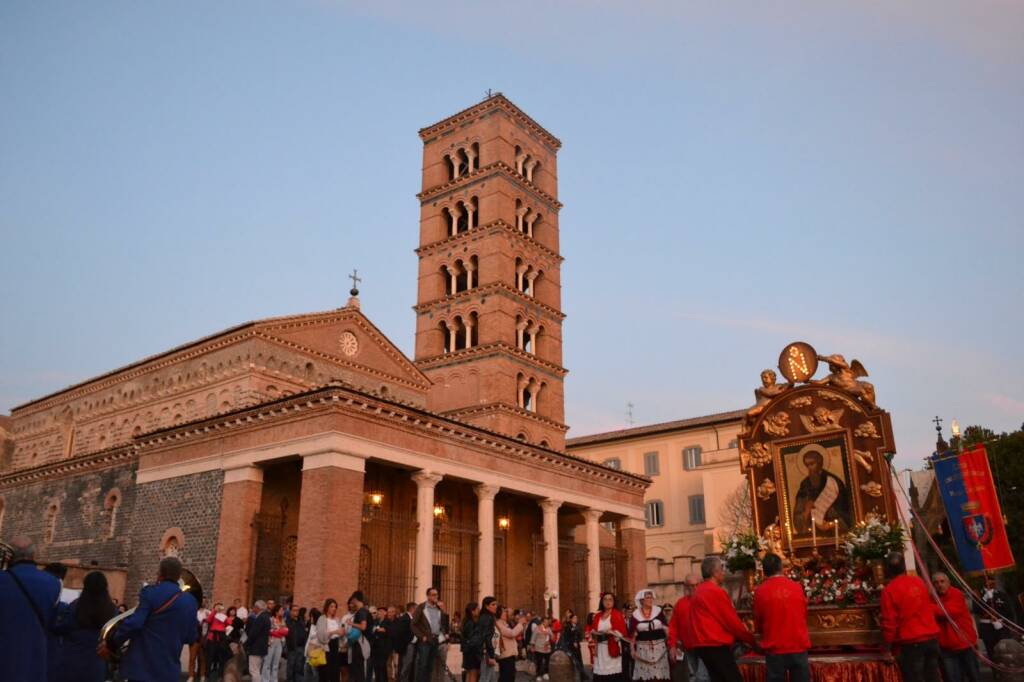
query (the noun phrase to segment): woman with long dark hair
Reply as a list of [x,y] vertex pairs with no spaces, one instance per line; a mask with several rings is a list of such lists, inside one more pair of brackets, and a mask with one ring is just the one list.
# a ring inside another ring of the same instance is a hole
[[594,615],[591,625],[591,634],[596,644],[596,650],[593,668],[593,682],[624,682],[622,654],[624,647],[628,646],[627,626],[624,618],[617,606],[615,596],[609,592],[605,592],[601,596],[597,611]]
[[480,622],[480,606],[475,602],[470,602],[465,606],[460,633],[461,638],[462,666],[465,672],[465,682],[478,682],[482,660],[483,648],[483,640]]
[[103,682],[106,678],[106,663],[95,653],[101,627],[116,614],[116,608],[109,594],[107,579],[102,572],[95,571],[86,575],[80,597],[67,606],[62,608],[54,630],[56,634],[63,637],[63,644],[57,666],[56,681],[61,682]]

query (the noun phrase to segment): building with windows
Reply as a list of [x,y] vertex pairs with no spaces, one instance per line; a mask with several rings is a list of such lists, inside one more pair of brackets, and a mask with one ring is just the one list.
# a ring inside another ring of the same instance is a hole
[[[24,533],[37,539],[41,560],[112,566],[125,572],[129,603],[163,556],[177,555],[218,601],[293,598],[306,607],[362,589],[375,605],[421,600],[428,585],[435,585],[452,608],[491,594],[514,607],[588,612],[605,589],[625,600],[643,585],[645,565],[643,501],[648,479],[565,452],[560,267],[556,155],[562,143],[509,100],[499,94],[418,131],[423,145],[414,358],[407,357],[361,310],[356,288],[343,308],[247,322],[19,405],[0,421],[0,538]],[[601,523],[615,532],[602,536]]]
[[568,452],[611,468],[649,477],[653,480],[645,496],[646,555],[646,574],[648,582],[666,602],[675,599],[682,581],[706,555],[719,550],[721,528],[735,526],[735,513],[746,501],[745,479],[740,472],[737,442],[746,410],[741,410],[572,438],[567,441]]

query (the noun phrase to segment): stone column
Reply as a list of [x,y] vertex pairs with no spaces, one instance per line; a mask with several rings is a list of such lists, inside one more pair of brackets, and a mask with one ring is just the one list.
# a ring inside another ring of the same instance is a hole
[[522,175],[523,173],[523,167],[528,157],[528,153],[522,152],[515,157],[516,172]]
[[525,206],[521,206],[516,209],[516,228],[521,232],[525,231],[525,216],[529,213],[530,209]]
[[480,534],[478,550],[478,580],[477,601],[481,601],[486,596],[494,595],[494,570],[495,566],[494,555],[494,499],[500,488],[496,485],[480,484],[474,487],[478,500],[478,529]]
[[601,510],[589,509],[582,512],[585,522],[587,553],[587,610],[595,609],[599,600],[601,591],[600,560],[600,535],[599,520],[603,513]]
[[528,182],[533,182],[533,174],[534,170],[539,163],[539,161],[537,160],[532,159],[524,164],[525,174],[526,178]]
[[526,274],[526,295],[533,297],[535,294],[534,286],[535,281],[539,274],[539,272],[535,270],[532,270]]
[[630,599],[642,588],[646,586],[646,561],[645,524],[643,519],[624,518],[617,522],[617,541],[620,548],[625,550],[627,554],[624,575],[622,580],[623,597]]
[[433,543],[434,521],[433,511],[435,486],[443,476],[427,470],[419,470],[410,476],[417,486],[417,535],[415,551],[415,577],[414,600],[419,601],[425,598],[426,589],[431,586],[433,574]]
[[217,554],[214,573],[213,596],[219,601],[230,604],[237,598],[247,604],[251,602],[251,579],[255,558],[255,516],[260,511],[263,483],[263,469],[255,466],[244,466],[239,468],[224,470]]
[[358,586],[359,553],[361,534],[365,457],[336,451],[325,451],[304,456],[303,461],[295,567],[295,603],[309,605],[321,604],[330,596],[342,603]]
[[[545,544],[544,559],[544,569],[545,591],[555,595],[551,603],[552,614],[560,614],[559,585],[558,528],[558,511],[563,501],[548,498],[540,501],[539,503],[543,511],[543,535]],[[547,603],[543,606],[547,610]]]

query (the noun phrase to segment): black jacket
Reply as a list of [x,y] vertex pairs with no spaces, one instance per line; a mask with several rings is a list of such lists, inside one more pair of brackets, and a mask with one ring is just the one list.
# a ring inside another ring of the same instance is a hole
[[286,639],[286,651],[292,652],[300,648],[304,648],[308,635],[308,626],[302,620],[298,619],[293,620],[289,619],[286,623],[289,630]]
[[268,611],[262,611],[256,616],[251,616],[246,623],[246,632],[247,636],[246,647],[246,651],[248,655],[257,656],[264,656],[268,653],[271,624],[271,619]]
[[461,647],[463,651],[473,651],[481,655],[484,653],[484,647],[481,635],[481,627],[482,617],[475,621],[470,618],[466,618],[462,624],[461,633]]
[[407,611],[397,617],[395,621],[395,630],[392,636],[392,639],[395,650],[400,654],[404,654],[406,649],[411,642],[413,637],[411,626],[411,616]]
[[379,663],[385,662],[395,650],[394,638],[397,627],[397,620],[390,621],[386,619],[376,620],[367,630],[372,631],[371,648],[371,658],[375,661]]
[[496,659],[496,653],[493,647],[493,639],[496,626],[495,617],[486,610],[482,610],[476,626],[478,631],[478,636],[482,639],[483,649],[487,657],[491,659]]

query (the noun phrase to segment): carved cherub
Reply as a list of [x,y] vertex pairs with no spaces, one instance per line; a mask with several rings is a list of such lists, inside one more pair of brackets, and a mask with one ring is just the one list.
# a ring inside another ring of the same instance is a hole
[[761,413],[772,399],[787,390],[793,387],[793,383],[777,384],[777,375],[772,369],[765,369],[761,374],[762,386],[755,389],[756,404],[748,411],[747,416],[752,417]]
[[828,385],[848,391],[858,397],[872,408],[876,408],[875,397],[875,391],[872,384],[864,381],[858,381],[859,377],[867,377],[868,373],[860,361],[855,359],[848,364],[843,355],[836,354],[825,356],[818,355],[819,360],[826,362],[829,368],[830,374],[822,380],[811,382],[818,385]]

